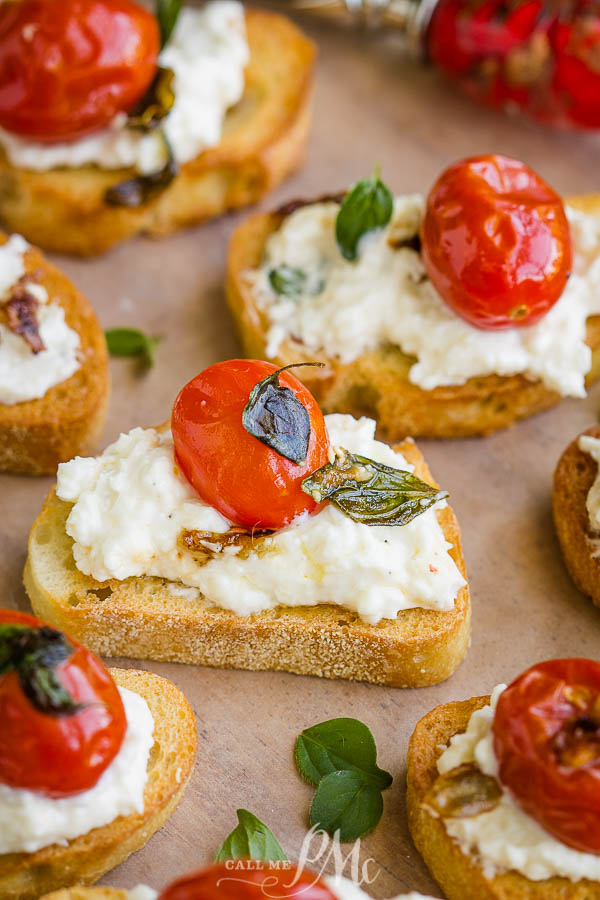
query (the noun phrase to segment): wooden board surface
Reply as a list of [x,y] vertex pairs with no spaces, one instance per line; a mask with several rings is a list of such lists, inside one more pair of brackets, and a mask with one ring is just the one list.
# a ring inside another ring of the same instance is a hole
[[[563,448],[579,431],[597,421],[600,388],[583,401],[566,401],[557,409],[489,439],[421,444],[439,483],[450,490],[463,532],[474,606],[473,645],[465,663],[451,680],[434,688],[410,692],[270,673],[231,672],[147,663],[140,666],[170,677],[181,687],[195,709],[200,737],[197,766],[184,802],[163,831],[103,882],[130,887],[141,880],[158,888],[180,873],[208,862],[235,822],[236,807],[250,808],[271,827],[291,858],[297,856],[307,828],[311,789],[297,776],[291,755],[296,735],[305,727],[334,716],[357,716],[371,727],[379,748],[380,764],[396,777],[385,797],[385,815],[378,829],[361,843],[361,858],[374,858],[379,875],[368,891],[375,898],[389,898],[410,888],[440,896],[408,838],[404,814],[404,775],[407,740],[415,721],[437,703],[484,693],[537,660],[562,655],[599,656],[600,613],[576,592],[564,568],[551,524],[550,493],[552,471]],[[474,107],[430,71],[400,58],[394,41],[370,39],[304,19],[320,48],[315,124],[306,167],[278,191],[271,203],[343,188],[381,163],[384,177],[396,191],[426,190],[443,167],[463,155],[496,151],[524,158],[564,194],[600,190],[599,138],[554,133]],[[222,282],[227,239],[240,216],[231,216],[159,243],[138,240],[96,261],[59,260],[64,269],[91,298],[105,327],[128,325],[164,335],[154,371],[140,377],[133,362],[112,361],[114,388],[106,442],[133,426],[165,420],[178,389],[207,364],[239,353],[223,301]],[[0,476],[0,581],[2,605],[28,608],[21,581],[28,529],[52,480]]]

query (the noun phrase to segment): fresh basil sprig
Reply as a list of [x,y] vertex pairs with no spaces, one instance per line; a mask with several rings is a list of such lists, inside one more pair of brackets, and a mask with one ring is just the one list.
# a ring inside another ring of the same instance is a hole
[[354,261],[358,254],[358,244],[363,235],[372,230],[387,225],[392,216],[394,203],[393,194],[381,180],[378,167],[372,176],[356,183],[346,196],[336,217],[335,232],[338,246],[343,256],[350,261]]
[[287,863],[287,858],[282,848],[268,827],[250,812],[244,809],[237,809],[238,824],[221,846],[215,858],[216,862],[234,859],[250,859],[271,862],[279,861]]
[[0,629],[0,676],[10,671],[16,671],[22,689],[25,695],[37,711],[49,716],[60,717],[72,715],[83,708],[83,704],[77,703],[60,682],[56,673],[56,668],[73,654],[74,648],[63,634],[47,626],[36,627],[8,624],[1,624]]
[[382,791],[391,785],[393,776],[378,767],[375,741],[367,726],[354,718],[338,718],[321,723],[303,731],[297,740],[295,757],[300,772],[306,780],[317,786],[310,813],[311,824],[333,836],[337,833],[341,842],[352,841],[374,829],[380,820],[383,809]]
[[311,424],[308,412],[296,395],[291,389],[280,384],[279,376],[283,371],[301,366],[321,366],[321,363],[301,363],[290,365],[276,371],[259,382],[253,387],[242,415],[242,425],[248,433],[284,457],[298,465],[305,464],[311,433]]
[[370,459],[343,450],[337,454],[334,461],[326,464],[301,481],[301,488],[318,502],[328,500],[354,521],[372,526],[404,526],[438,502],[448,496],[448,492],[437,489],[405,470],[395,469]]
[[109,352],[112,356],[121,357],[141,357],[148,366],[154,365],[156,348],[161,340],[160,336],[152,337],[136,329],[124,328],[116,328],[105,331],[105,336]]
[[156,7],[156,16],[159,25],[161,40],[161,49],[165,46],[171,36],[176,24],[183,4],[183,0],[157,0]]
[[286,296],[295,299],[302,294],[306,284],[307,276],[303,270],[284,264],[279,266],[271,269],[268,276],[271,286],[277,294]]

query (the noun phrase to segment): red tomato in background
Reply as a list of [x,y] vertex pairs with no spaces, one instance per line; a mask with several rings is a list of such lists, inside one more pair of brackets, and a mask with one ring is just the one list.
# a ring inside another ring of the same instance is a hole
[[117,113],[129,111],[146,91],[155,75],[160,42],[158,23],[152,15],[132,0],[21,0],[0,3],[0,126],[13,133],[41,142],[70,141],[107,126]]
[[[96,656],[73,639],[68,638],[74,653],[55,669],[60,684],[77,703],[86,704],[85,708],[71,714],[51,715],[38,711],[24,693],[16,671],[10,670],[0,677],[0,783],[15,787],[39,792],[52,797],[69,796],[92,788],[120,750],[127,726],[125,714],[120,694],[108,671]],[[31,629],[51,628],[32,616],[2,609],[0,613],[0,646],[4,625],[24,625]]]
[[304,465],[296,464],[261,442],[246,431],[242,423],[242,413],[256,384],[278,369],[272,363],[254,360],[229,360],[211,366],[198,375],[183,388],[175,402],[172,415],[172,431],[177,459],[183,472],[202,499],[235,523],[250,528],[279,529],[302,513],[315,511],[317,503],[301,489],[301,480],[328,462],[328,436],[322,412],[310,392],[288,371],[280,373],[279,384],[292,390],[308,412],[311,425],[311,433],[307,456]]
[[600,663],[584,659],[559,659],[535,665],[514,681],[500,696],[493,724],[494,749],[498,760],[500,780],[511,792],[521,808],[563,843],[580,851],[600,854]]
[[476,327],[490,331],[534,324],[555,304],[563,292],[571,269],[572,257],[569,226],[561,199],[535,172],[521,162],[504,156],[495,155],[471,158],[454,164],[441,175],[429,193],[422,228],[422,254],[428,275],[442,298],[454,312]]
[[225,863],[219,863],[191,874],[179,880],[162,892],[157,900],[258,900],[298,898],[298,900],[337,900],[336,896],[323,883],[317,875],[305,870],[298,875],[298,867],[281,868],[264,863],[236,860],[230,867]]

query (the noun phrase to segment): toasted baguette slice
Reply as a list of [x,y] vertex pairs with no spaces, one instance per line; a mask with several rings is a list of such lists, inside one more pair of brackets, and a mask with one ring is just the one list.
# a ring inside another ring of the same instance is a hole
[[[49,298],[63,307],[67,324],[79,334],[82,365],[70,378],[49,389],[44,397],[12,405],[0,404],[0,471],[28,474],[53,474],[59,463],[70,459],[79,454],[88,454],[94,449],[103,429],[107,412],[110,384],[106,341],[91,304],[59,270],[45,259],[38,249],[32,247],[25,255],[26,272],[41,270],[40,282],[47,288]],[[7,236],[0,233],[0,243],[5,243]]]
[[[600,606],[600,556],[598,552],[600,537],[591,531],[586,503],[589,491],[595,481],[598,469],[597,464],[591,456],[578,448],[578,437],[567,448],[560,459],[554,474],[553,497],[553,514],[555,526],[567,568],[577,588],[592,599],[595,606]],[[586,430],[584,434],[600,438],[600,425]]]
[[39,900],[129,900],[130,894],[129,890],[106,887],[94,887],[90,888],[82,887],[73,887],[71,888],[59,890],[43,896]]
[[422,802],[437,777],[437,759],[454,734],[465,732],[472,713],[490,703],[490,697],[480,697],[461,702],[450,703],[435,708],[418,723],[410,741],[407,765],[407,810],[409,829],[416,847],[421,854],[433,877],[437,881],[448,900],[600,900],[600,883],[583,880],[576,882],[557,877],[535,882],[514,871],[499,874],[490,880],[485,878],[476,858],[463,853],[446,831],[442,822],[423,807]]
[[36,900],[41,895],[59,888],[79,884],[91,884],[143,846],[165,823],[180,802],[193,768],[197,742],[194,715],[182,693],[169,681],[154,674],[140,671],[112,669],[111,674],[118,686],[137,692],[149,705],[155,723],[154,742],[148,765],[149,776],[144,795],[145,808],[143,813],[120,817],[113,822],[70,841],[67,846],[53,845],[32,853],[0,855],[0,897],[4,900]]
[[141,233],[157,236],[255,202],[301,164],[309,129],[315,47],[292,22],[274,13],[250,9],[245,14],[251,56],[246,71],[246,90],[240,102],[227,114],[221,142],[181,167],[179,174],[168,188],[152,201],[137,209],[110,206],[103,199],[108,188],[136,174],[132,169],[104,170],[92,165],[41,172],[14,167],[0,149],[0,217],[8,229],[17,231],[46,250],[83,255],[99,254],[118,243]]
[[[563,398],[539,381],[532,381],[522,375],[509,376],[489,375],[470,379],[463,385],[438,387],[428,392],[407,380],[414,359],[395,346],[388,345],[363,354],[354,361],[344,364],[323,354],[310,351],[299,341],[291,338],[283,343],[276,358],[267,356],[268,319],[259,308],[244,273],[261,265],[267,239],[281,224],[282,214],[259,214],[249,218],[237,228],[231,239],[228,258],[226,296],[244,353],[251,358],[268,359],[279,367],[308,360],[322,362],[325,367],[297,369],[296,375],[309,388],[325,412],[349,413],[355,416],[367,415],[377,420],[379,432],[387,441],[396,441],[409,434],[415,437],[446,438],[486,435],[557,404]],[[587,377],[588,384],[600,376],[600,315],[588,319],[587,342],[593,351],[593,366]],[[568,203],[590,214],[600,216],[600,194],[569,198]]]
[[[471,611],[468,587],[461,589],[451,612],[414,609],[400,612],[396,620],[375,626],[363,623],[356,613],[336,606],[279,608],[246,617],[171,592],[173,585],[163,579],[146,577],[100,583],[76,569],[72,554],[72,543],[64,528],[71,505],[58,499],[53,489],[31,532],[24,581],[34,609],[42,618],[66,630],[100,655],[176,661],[211,666],[257,670],[276,670],[334,678],[343,678],[401,687],[415,687],[433,684],[448,678],[464,658],[469,644]],[[450,553],[464,576],[465,572],[459,528],[451,508],[438,511],[439,521],[452,548]],[[425,481],[435,483],[416,445],[408,439],[397,448]]]

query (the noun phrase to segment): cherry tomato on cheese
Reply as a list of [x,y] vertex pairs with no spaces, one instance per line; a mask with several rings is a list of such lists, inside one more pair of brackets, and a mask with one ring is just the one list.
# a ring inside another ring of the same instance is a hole
[[563,292],[571,269],[572,255],[569,226],[561,199],[535,172],[521,162],[504,156],[492,155],[471,158],[455,163],[442,174],[429,193],[422,228],[422,255],[429,277],[443,299],[457,314],[479,329],[495,330],[530,325],[538,321],[556,302]]
[[219,863],[191,874],[177,881],[160,894],[159,900],[263,900],[267,898],[307,900],[338,900],[317,874],[292,866],[284,868],[254,861],[233,860],[227,863]]
[[328,435],[321,410],[310,393],[290,371],[279,374],[279,383],[292,391],[307,411],[310,421],[310,440],[304,464],[297,464],[263,443],[247,431],[242,423],[242,415],[252,390],[258,383],[278,370],[272,363],[254,360],[230,360],[210,366],[182,389],[174,404],[172,418],[172,431],[177,459],[184,474],[201,497],[235,523],[250,528],[277,529],[287,524],[303,512],[314,512],[318,504],[300,488],[302,479],[328,462]]
[[126,731],[126,718],[120,694],[107,669],[88,649],[32,616],[3,609],[0,613],[0,660],[3,664],[0,679],[0,783],[41,793],[56,798],[75,794],[92,788],[119,751]]
[[107,126],[117,113],[129,111],[146,91],[155,75],[160,42],[158,23],[152,15],[132,0],[21,0],[0,3],[0,126],[13,133],[40,142],[71,141]]
[[600,854],[600,663],[584,659],[559,659],[535,665],[514,681],[500,696],[493,724],[494,746],[499,765],[499,777],[523,810],[563,843],[580,851]]

